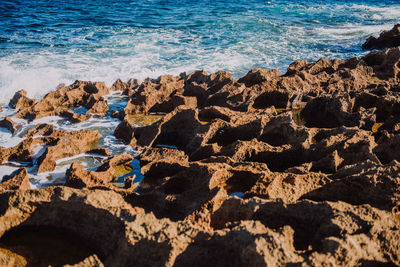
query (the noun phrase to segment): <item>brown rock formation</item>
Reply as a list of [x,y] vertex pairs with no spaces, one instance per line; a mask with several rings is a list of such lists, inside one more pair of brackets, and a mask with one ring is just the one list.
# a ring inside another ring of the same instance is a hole
[[[26,104],[27,101],[23,101],[24,105],[20,105],[20,109],[16,116],[20,118],[25,118],[31,120],[47,116],[56,115],[63,116],[63,112],[68,111],[68,109],[83,106],[89,109],[98,102],[96,100],[101,98],[100,97],[109,93],[109,88],[107,88],[103,82],[89,82],[77,81],[69,86],[61,88],[48,94],[39,102],[35,103]],[[18,100],[24,97],[23,91],[17,94],[9,104],[17,103]]]
[[19,124],[14,122],[9,118],[8,117],[2,120],[0,120],[0,127],[5,128],[11,132],[12,133],[14,133],[16,129],[19,125]]
[[400,24],[396,24],[391,30],[387,31],[383,31],[377,39],[373,36],[369,37],[363,45],[362,47],[365,49],[379,48],[383,48],[400,46]]
[[10,99],[9,105],[11,108],[20,109],[26,108],[31,106],[35,104],[35,100],[34,99],[30,99],[25,95],[27,95],[26,91],[22,90],[20,90],[15,94],[11,100]]
[[[32,119],[50,115],[60,115],[71,121],[82,121],[90,117],[73,113],[70,108],[84,107],[88,113],[109,113],[105,96],[111,90],[119,90],[130,100],[124,109],[111,112],[113,117],[122,119],[113,135],[136,149],[137,154],[111,155],[111,151],[91,144],[101,137],[97,131],[84,130],[67,132],[42,123],[29,130],[19,145],[9,148],[0,148],[0,162],[15,161],[37,166],[39,172],[53,170],[59,159],[82,153],[105,155],[98,167],[86,169],[82,164],[72,163],[65,174],[65,186],[30,190],[27,169],[21,168],[0,183],[0,264],[6,266],[19,265],[132,266],[237,266],[400,266],[400,181],[400,138],[400,46],[373,52],[359,59],[337,60],[321,59],[313,63],[298,61],[291,64],[284,76],[277,70],[255,69],[236,81],[229,73],[222,71],[211,74],[201,71],[175,76],[166,75],[142,82],[132,79],[126,83],[118,80],[108,89],[103,83],[77,82],[68,87],[62,86],[36,103],[29,100],[24,92],[18,92],[10,104],[19,109],[17,116]],[[395,36],[393,31],[381,35],[383,39]],[[55,257],[45,251],[61,252],[62,257]]]
[[29,177],[26,168],[20,168],[12,173],[11,175],[3,177],[2,181],[0,184],[0,191],[11,190],[27,190],[31,189],[29,181]]

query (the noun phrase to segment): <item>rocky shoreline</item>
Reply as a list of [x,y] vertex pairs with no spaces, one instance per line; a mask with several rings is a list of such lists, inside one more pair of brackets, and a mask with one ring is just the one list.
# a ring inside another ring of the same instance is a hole
[[[83,122],[95,116],[110,115],[121,120],[113,135],[141,152],[136,155],[124,154],[116,155],[98,144],[101,134],[93,130],[65,131],[48,124],[38,124],[24,133],[24,139],[16,147],[0,148],[0,164],[11,162],[30,163],[40,173],[55,170],[58,160],[83,153],[101,155],[106,158],[96,170],[89,170],[79,163],[73,163],[66,172],[64,185],[31,190],[26,166],[3,178],[0,187],[0,265],[5,266],[60,266],[64,265],[89,266],[275,266],[279,265],[332,266],[393,266],[400,265],[400,59],[400,25],[396,25],[391,31],[382,33],[380,37],[368,39],[364,47],[390,47],[384,50],[374,51],[359,59],[333,60],[323,58],[314,63],[299,61],[292,63],[284,75],[277,70],[255,69],[236,81],[228,72],[221,71],[209,75],[204,70],[178,76],[163,75],[157,79],[117,81],[109,89],[104,83],[77,81],[69,86],[61,86],[40,100],[30,99],[24,91],[18,91],[8,105],[19,112],[0,121],[0,126],[13,132],[18,126],[13,117],[31,121],[48,116],[60,116],[72,123]],[[111,111],[105,97],[112,92],[120,92],[129,99],[126,108]],[[140,162],[143,181],[132,175],[131,161],[135,159]],[[43,151],[38,156],[35,147],[41,147]],[[84,108],[84,113],[73,112],[77,108]]]

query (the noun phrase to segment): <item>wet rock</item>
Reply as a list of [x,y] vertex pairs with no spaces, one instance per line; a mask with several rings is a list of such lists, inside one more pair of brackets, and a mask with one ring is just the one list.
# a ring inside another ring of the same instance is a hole
[[112,168],[117,166],[129,164],[132,161],[133,157],[132,155],[126,154],[122,154],[120,155],[116,155],[111,157],[103,164],[99,167],[98,166],[97,171],[106,171],[111,169]]
[[362,46],[363,49],[382,48],[393,47],[400,46],[400,24],[396,24],[391,30],[387,31],[383,31],[378,38],[374,37],[375,36],[370,36]]
[[63,110],[54,114],[65,118],[72,123],[77,123],[86,121],[90,119],[92,117],[90,116],[86,116],[82,114],[78,114],[73,112],[74,111],[68,110]]
[[81,188],[99,186],[107,186],[115,179],[113,171],[108,171],[98,172],[85,170],[85,168],[81,165],[74,162],[66,172],[66,179],[65,186],[75,188]]
[[26,96],[27,94],[25,90],[21,90],[16,93],[15,94],[11,100],[10,99],[9,105],[11,108],[20,109],[26,108],[31,106],[35,104],[35,100],[33,99],[31,99]]
[[59,88],[58,90],[48,93],[42,100],[31,106],[22,109],[14,116],[27,119],[32,120],[47,116],[58,115],[62,112],[67,111],[71,108],[86,106],[89,104],[93,97],[98,98],[109,93],[109,88],[102,82],[92,82],[76,81],[70,86]]
[[97,131],[87,130],[81,130],[79,131],[75,131],[64,133],[63,138],[58,139],[54,141],[52,145],[47,147],[42,155],[38,159],[38,173],[55,170],[54,169],[56,166],[56,161],[59,159],[72,156],[92,150],[89,145],[101,138],[101,135]]
[[14,133],[16,129],[17,128],[21,125],[19,124],[14,122],[9,118],[7,117],[2,120],[0,120],[0,127],[8,130],[12,133]]
[[8,176],[4,176],[1,183],[0,184],[0,191],[13,190],[27,190],[31,189],[29,179],[28,173],[26,169],[27,168],[20,168]]
[[37,136],[45,136],[60,137],[64,135],[66,133],[63,131],[55,129],[53,125],[49,124],[37,124],[36,126],[28,130],[25,136],[24,137],[28,139]]
[[0,162],[12,161],[31,162],[33,159],[34,154],[31,148],[32,146],[37,145],[41,145],[46,142],[43,140],[33,140],[30,138],[24,140],[17,145],[13,147],[9,148],[0,147]]
[[129,121],[125,120],[124,121],[120,123],[117,127],[114,132],[114,136],[119,139],[123,140],[124,142],[129,144],[131,141],[133,137],[134,129],[135,128]]
[[100,101],[95,102],[86,113],[89,114],[99,113],[100,114],[105,114],[109,111],[107,101],[103,100],[98,100]]
[[[107,106],[103,96],[111,90],[121,90],[130,100],[124,110],[114,111],[112,116],[122,120],[114,132],[115,136],[140,151],[138,155],[111,155],[107,149],[99,148],[95,142],[100,138],[98,132],[85,130],[70,132],[58,130],[49,125],[40,124],[29,130],[19,145],[9,148],[0,148],[0,162],[17,161],[38,166],[38,173],[54,169],[57,160],[81,153],[92,153],[110,156],[95,171],[73,162],[66,174],[66,186],[35,190],[9,190],[0,194],[0,233],[7,233],[0,240],[0,246],[16,232],[33,233],[31,226],[62,230],[61,240],[68,233],[91,250],[70,264],[115,266],[140,265],[161,266],[202,265],[333,265],[399,265],[399,177],[398,136],[400,132],[399,72],[400,48],[396,47],[382,51],[374,51],[359,59],[333,60],[322,58],[315,62],[298,61],[291,64],[284,76],[275,70],[254,69],[236,82],[229,73],[222,71],[211,74],[201,71],[175,76],[166,75],[139,83],[136,79],[125,83],[118,79],[110,89],[98,83],[77,82],[68,87],[62,86],[35,104],[22,105],[16,117],[32,119],[50,115],[62,115],[68,120],[83,121],[89,116],[74,114],[73,108],[81,107],[91,112],[106,112]],[[12,263],[11,254],[0,249],[0,262]],[[138,160],[144,179],[139,185],[136,171]],[[168,114],[148,114],[153,112],[162,112]]]
[[82,165],[74,163],[69,168],[66,173],[66,179],[65,186],[76,188],[88,188],[92,187],[101,186],[109,187],[113,188],[112,183],[119,177],[131,172],[132,169],[129,165],[133,158],[131,155],[124,154],[122,155],[117,155],[109,158],[99,167],[94,171],[89,171],[85,169]]

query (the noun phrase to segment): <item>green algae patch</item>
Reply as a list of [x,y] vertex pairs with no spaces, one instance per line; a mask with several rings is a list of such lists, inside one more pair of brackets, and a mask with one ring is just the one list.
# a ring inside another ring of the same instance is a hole
[[131,162],[127,163],[126,163],[115,166],[112,167],[114,172],[114,177],[117,177],[112,183],[115,187],[122,188],[126,189],[127,185],[127,183],[126,179],[129,179],[129,177],[125,177],[124,179],[124,176],[131,174],[133,170],[133,168],[130,164]]
[[303,109],[301,108],[292,108],[294,109],[286,108],[281,108],[279,109],[275,109],[278,115],[281,114],[288,112],[292,112],[292,116],[293,120],[297,125],[302,126],[306,124],[306,122],[301,114],[301,113]]
[[113,182],[112,184],[116,187],[121,188],[125,188],[125,183],[123,182]]
[[164,117],[164,115],[156,114],[130,114],[132,115],[127,115],[127,120],[130,122],[139,126],[147,126],[152,124],[160,120]]
[[87,145],[89,149],[89,150],[93,150],[100,147],[99,141],[97,140],[93,142],[92,142]]
[[120,177],[128,174],[132,172],[133,170],[133,169],[130,165],[130,163],[127,163],[123,164],[115,166],[112,167],[114,171],[114,176],[116,177]]

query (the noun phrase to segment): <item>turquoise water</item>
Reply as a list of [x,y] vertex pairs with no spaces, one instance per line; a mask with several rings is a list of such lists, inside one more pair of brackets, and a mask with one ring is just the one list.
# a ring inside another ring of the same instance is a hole
[[316,60],[321,57],[344,58],[365,53],[359,47],[369,34],[377,34],[384,29],[389,29],[400,20],[400,1],[263,1],[259,0],[211,1],[106,1],[102,0],[74,1],[44,1],[0,0],[0,103],[6,103],[16,90],[24,89],[33,97],[40,97],[61,83],[69,84],[77,79],[105,81],[109,85],[117,79],[156,77],[162,74],[176,74],[201,69],[212,72],[222,69],[230,72],[237,78],[243,75],[250,69],[256,67],[286,69],[290,62],[301,59]]

